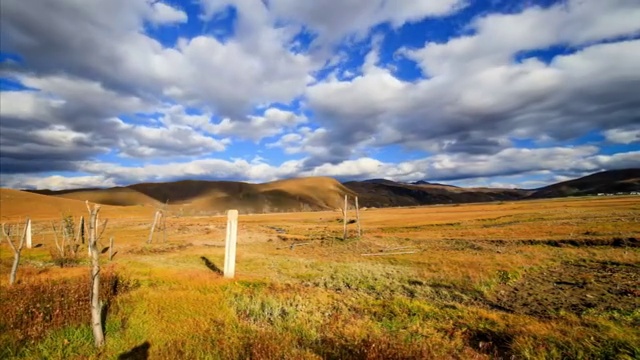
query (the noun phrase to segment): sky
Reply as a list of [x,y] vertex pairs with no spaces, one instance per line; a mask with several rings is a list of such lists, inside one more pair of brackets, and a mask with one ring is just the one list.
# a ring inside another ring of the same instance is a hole
[[248,181],[255,183],[303,176],[330,176],[342,181],[382,178],[405,182],[423,180],[457,185],[534,188],[604,170],[640,167],[640,0],[394,0],[186,0],[84,0],[2,0],[0,16],[0,186],[21,189],[55,189],[116,186],[187,179]]

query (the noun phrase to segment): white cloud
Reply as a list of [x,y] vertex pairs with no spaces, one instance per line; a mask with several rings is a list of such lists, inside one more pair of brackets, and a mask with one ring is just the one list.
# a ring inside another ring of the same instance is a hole
[[[24,60],[22,68],[12,65],[2,72],[39,91],[3,91],[0,101],[0,141],[3,174],[69,170],[91,174],[78,182],[91,182],[95,175],[114,184],[191,177],[267,180],[297,175],[331,175],[343,177],[391,177],[397,179],[453,179],[527,173],[549,169],[563,176],[602,169],[638,166],[637,152],[598,156],[598,147],[558,148],[553,145],[580,137],[596,129],[611,143],[631,144],[638,141],[640,70],[640,6],[633,0],[572,0],[548,7],[528,7],[518,13],[483,15],[473,20],[461,35],[438,43],[429,40],[421,47],[397,52],[415,62],[427,77],[410,82],[395,76],[394,64],[379,54],[383,39],[375,34],[361,71],[344,65],[352,60],[348,51],[334,49],[338,43],[348,46],[365,38],[376,24],[389,23],[393,29],[424,18],[452,14],[469,4],[460,0],[403,1],[365,0],[306,2],[287,0],[202,0],[203,18],[215,17],[234,5],[237,15],[231,37],[221,40],[206,33],[178,39],[174,47],[168,47],[145,32],[149,27],[175,25],[191,20],[184,11],[164,2],[146,0],[74,1],[31,0],[2,3],[0,51],[19,54]],[[265,159],[233,160],[210,159],[176,162],[186,156],[201,157],[225,150],[238,138],[260,141],[275,136],[280,138],[264,146],[282,148],[286,154],[307,157],[275,166]],[[394,163],[377,160],[372,155],[390,145],[435,153],[423,159]],[[127,167],[99,161],[100,156],[106,154],[171,162],[167,164]],[[549,59],[525,58],[529,50],[545,51],[550,46],[569,47],[569,53]],[[307,52],[296,38],[302,29],[318,36]],[[519,140],[545,142],[544,149],[514,149]],[[61,179],[49,176],[40,185],[64,186]],[[274,107],[293,103],[302,103],[296,111],[284,111]],[[136,118],[138,112],[149,115],[145,120]],[[323,79],[319,69],[333,74]]]
[[228,118],[223,119],[220,123],[212,125],[210,128],[212,133],[225,136],[232,135],[241,138],[250,139],[257,142],[264,138],[274,136],[281,133],[287,129],[293,128],[300,124],[307,122],[306,117],[298,115],[292,112],[274,108],[265,109],[263,116],[249,116],[249,121],[242,121],[232,120]]
[[152,13],[151,11],[150,20],[155,23],[160,24],[183,23],[188,21],[188,16],[184,11],[177,9],[166,4],[161,2],[156,2],[151,5]]
[[[313,65],[307,55],[290,53],[287,47],[292,35],[288,29],[271,27],[271,23],[261,21],[265,9],[261,1],[250,5],[251,11],[240,11],[236,36],[224,43],[211,36],[200,35],[187,39],[181,38],[175,48],[168,48],[144,33],[144,20],[149,17],[154,21],[180,21],[182,17],[177,9],[169,10],[166,5],[139,0],[92,1],[80,3],[70,0],[54,1],[36,0],[27,2],[13,1],[3,5],[2,17],[3,27],[1,42],[3,51],[21,54],[32,71],[43,74],[68,74],[72,77],[86,78],[101,84],[107,88],[148,98],[171,98],[189,106],[199,106],[235,118],[244,116],[255,105],[276,102],[287,103],[302,92],[308,80],[308,75]],[[46,12],[50,20],[43,24],[40,15]]]
[[106,179],[102,176],[64,176],[56,175],[43,177],[35,176],[30,176],[4,175],[2,179],[2,186],[17,189],[40,189],[59,190],[98,187],[113,187],[117,185],[112,179]]
[[159,106],[133,96],[126,96],[104,88],[100,83],[61,76],[39,77],[25,76],[20,79],[25,85],[40,89],[40,91],[16,92],[3,92],[1,98],[0,148],[2,154],[3,172],[36,171],[47,170],[46,166],[52,166],[54,170],[74,170],[76,161],[111,152],[125,156],[138,158],[200,156],[225,150],[229,140],[221,139],[202,133],[199,128],[188,123],[182,124],[129,124],[118,118],[119,114],[145,113]]
[[623,144],[628,144],[640,142],[640,128],[623,128],[619,129],[611,129],[604,132],[604,135],[607,140],[614,143]]
[[[386,162],[366,157],[344,161],[334,164],[326,163],[310,169],[304,169],[304,160],[291,160],[276,166],[259,159],[248,160],[238,159],[231,161],[219,159],[205,159],[182,162],[134,166],[123,166],[118,164],[92,161],[79,163],[78,171],[90,174],[86,176],[64,178],[55,176],[42,178],[14,175],[3,177],[1,186],[50,188],[99,186],[103,184],[115,184],[120,185],[153,181],[169,181],[181,179],[237,179],[254,182],[262,182],[285,178],[303,176],[332,176],[344,179],[387,178],[399,181],[413,181],[423,179],[434,181],[452,182],[456,184],[490,186],[498,184],[489,180],[495,176],[508,179],[511,175],[526,179],[527,175],[550,174],[549,182],[572,178],[607,169],[640,167],[640,152],[636,151],[611,155],[598,155],[598,148],[590,146],[571,148],[507,149],[493,155],[462,156],[457,154],[444,154],[398,163]],[[520,182],[520,186],[544,185],[533,180],[526,183]]]
[[457,72],[460,77],[491,66],[510,64],[515,53],[526,50],[544,49],[550,46],[564,44],[574,46],[583,45],[606,39],[640,34],[640,26],[637,20],[640,16],[640,8],[634,1],[620,0],[605,1],[593,0],[570,0],[565,3],[558,4],[546,9],[535,7],[528,8],[517,14],[492,14],[476,19],[469,28],[476,34],[456,38],[444,43],[427,42],[422,49],[405,51],[409,56],[417,61],[425,73],[435,76]]
[[443,16],[457,11],[466,6],[467,1],[457,0],[397,0],[393,1],[375,0],[364,0],[344,1],[340,0],[320,1],[272,0],[268,4],[275,18],[286,19],[296,23],[303,24],[319,35],[320,44],[334,43],[349,35],[354,35],[361,37],[367,35],[371,27],[378,24],[389,22],[395,29],[408,22],[414,22],[429,17]]
[[[371,145],[379,147],[394,144],[431,151],[493,152],[512,145],[509,139],[539,139],[546,138],[564,140],[580,137],[595,128],[605,129],[622,127],[636,122],[640,114],[640,102],[635,94],[640,87],[640,39],[594,45],[572,54],[558,56],[547,64],[536,59],[530,59],[521,63],[485,64],[469,72],[467,61],[472,63],[474,59],[459,61],[455,54],[440,58],[438,63],[446,67],[435,77],[412,82],[398,80],[389,70],[368,64],[362,75],[349,80],[330,79],[308,87],[306,94],[311,108],[322,125],[330,134],[327,139],[356,147],[375,138]],[[484,150],[478,147],[479,140],[487,143]],[[615,66],[611,67],[611,59],[619,59]],[[447,143],[457,145],[447,148]]]

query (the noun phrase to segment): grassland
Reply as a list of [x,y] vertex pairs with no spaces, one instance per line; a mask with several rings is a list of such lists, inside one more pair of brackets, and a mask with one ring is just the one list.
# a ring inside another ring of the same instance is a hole
[[[154,208],[148,207],[105,207],[102,219],[110,218],[104,238],[115,237],[117,254],[111,262],[103,255],[104,270],[120,279],[119,291],[104,294],[111,299],[106,320],[106,346],[101,352],[94,351],[85,299],[81,296],[88,284],[88,260],[81,256],[75,266],[60,268],[52,262],[53,237],[49,222],[64,215],[85,216],[84,204],[61,198],[50,204],[45,196],[12,194],[14,201],[3,199],[0,214],[4,222],[16,223],[29,214],[34,220],[34,243],[44,246],[24,250],[18,277],[20,283],[12,288],[7,283],[12,254],[5,242],[0,247],[0,358],[105,359],[122,358],[181,359],[265,359],[417,359],[457,359],[640,358],[640,203],[636,197],[591,198],[367,210],[361,212],[364,236],[356,240],[354,224],[349,227],[351,237],[343,242],[340,212],[322,212],[240,216],[236,279],[226,280],[220,274],[224,257],[225,217],[168,217],[165,243],[161,230],[151,245],[145,245]],[[389,252],[413,252],[404,255],[362,256]]]

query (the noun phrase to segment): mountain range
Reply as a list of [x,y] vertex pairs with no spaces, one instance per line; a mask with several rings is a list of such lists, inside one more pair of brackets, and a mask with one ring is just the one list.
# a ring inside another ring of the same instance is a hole
[[558,183],[537,189],[467,188],[424,181],[404,183],[383,179],[374,179],[341,183],[330,177],[317,177],[282,180],[261,184],[227,181],[198,181],[190,180],[162,183],[146,183],[103,189],[81,189],[54,191],[50,190],[28,190],[33,193],[61,198],[95,202],[107,205],[125,206],[144,205],[167,208],[173,211],[189,214],[206,214],[223,213],[226,209],[237,208],[242,213],[262,213],[300,211],[331,210],[343,207],[344,195],[358,196],[360,207],[384,207],[502,201],[602,194],[640,191],[640,169],[626,169],[601,172],[577,179]]

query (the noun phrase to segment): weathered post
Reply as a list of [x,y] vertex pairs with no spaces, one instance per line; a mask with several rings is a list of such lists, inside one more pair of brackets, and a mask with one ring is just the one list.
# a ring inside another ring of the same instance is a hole
[[97,247],[97,216],[100,209],[100,205],[94,204],[93,209],[89,205],[89,201],[86,201],[86,205],[90,215],[89,220],[89,246],[92,262],[91,276],[92,282],[92,288],[90,297],[91,303],[91,321],[94,338],[94,345],[99,348],[104,345],[104,335],[102,327],[102,304],[99,298],[100,278],[99,251]]
[[31,220],[29,219],[27,219],[26,230],[26,245],[28,249],[31,249],[32,247],[32,233]]
[[347,213],[348,201],[348,197],[346,194],[344,198],[343,218],[343,240],[346,240],[347,238]]
[[159,221],[162,215],[161,211],[159,209],[155,214],[153,223],[152,224],[149,237],[147,243],[150,244],[152,243],[154,230],[158,221]]
[[228,216],[226,238],[225,248],[224,271],[224,278],[233,278],[235,273],[236,248],[237,238],[238,210],[228,210]]
[[361,233],[361,228],[359,214],[359,209],[358,198],[356,195],[355,199],[356,217],[357,230],[358,238],[360,238],[362,234]]

